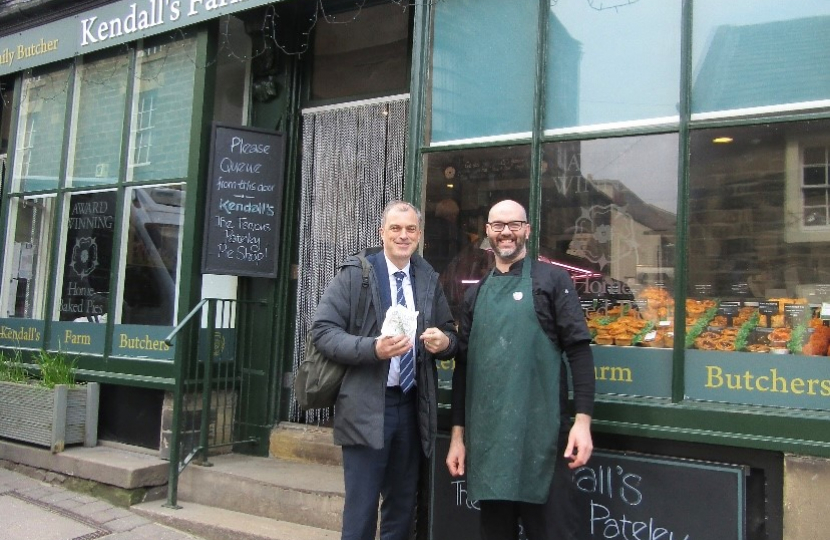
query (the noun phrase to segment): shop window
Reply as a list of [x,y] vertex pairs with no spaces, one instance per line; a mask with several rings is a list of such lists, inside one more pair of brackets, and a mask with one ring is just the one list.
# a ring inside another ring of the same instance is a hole
[[[640,346],[661,349],[667,361],[674,337],[674,284],[677,193],[677,134],[666,134],[551,143],[543,147],[542,176],[542,211],[540,227],[540,255],[569,271],[574,279],[596,345]],[[604,352],[595,349],[601,360]]]
[[120,324],[157,325],[174,325],[179,275],[179,266],[181,254],[181,229],[184,217],[185,190],[183,185],[168,185],[145,188],[132,188],[128,192],[125,262],[121,289],[123,293],[119,300],[117,310],[120,314]]
[[148,42],[138,53],[135,77],[136,88],[131,106],[132,113],[130,137],[128,180],[136,181],[182,179],[187,176],[189,163],[194,83],[197,71],[195,60],[196,42],[195,38],[183,38],[173,42],[168,39]]
[[423,256],[436,268],[454,315],[458,320],[464,292],[473,284],[479,281],[494,264],[494,258],[484,230],[490,206],[503,199],[514,199],[527,207],[529,200],[530,150],[529,146],[511,146],[429,154],[426,158],[426,197],[424,209],[425,218]]
[[73,112],[74,117],[72,130],[67,185],[77,187],[117,183],[121,162],[122,137],[128,80],[129,59],[125,54],[119,54],[94,60],[85,60],[78,66],[75,82],[76,103]]
[[21,91],[21,104],[16,142],[12,190],[27,192],[58,188],[59,176],[64,137],[64,131],[69,83],[69,71],[66,67],[57,69],[38,69],[24,79]]
[[[136,50],[109,51],[76,59],[74,86],[70,84],[68,68],[38,70],[23,76],[14,150],[10,155],[12,185],[5,191],[12,194],[8,202],[6,243],[0,309],[10,330],[1,337],[4,345],[58,348],[77,353],[171,360],[174,349],[160,344],[176,317],[184,203],[184,179],[188,174],[195,77],[196,40],[180,33],[175,40],[163,35]],[[143,180],[141,187],[125,186],[128,180]],[[72,86],[71,110],[67,110],[67,91]],[[62,183],[62,166],[66,166],[66,182]],[[107,334],[110,324],[115,326],[110,340]],[[123,134],[129,134],[129,143],[124,145]]]
[[797,104],[800,109],[825,105],[830,96],[830,71],[816,68],[810,59],[825,58],[830,44],[830,4],[823,2],[759,2],[755,0],[737,0],[729,2],[727,10],[722,0],[695,0],[693,14],[693,63],[695,70],[692,86],[692,112],[698,114],[722,115],[727,111],[734,113],[744,109],[767,107],[781,108]]
[[382,5],[335,13],[325,12],[320,18],[315,28],[314,39],[314,51],[309,99],[313,101],[326,101],[373,97],[409,92],[410,20],[413,9],[405,4],[387,3]]
[[550,3],[548,34],[545,128],[549,130],[572,130],[577,127],[600,126],[604,128],[616,123],[677,123],[680,81],[681,2],[641,2],[615,3],[566,1]]
[[[424,215],[423,256],[439,273],[439,279],[456,321],[460,320],[464,293],[493,267],[495,259],[485,231],[489,209],[495,203],[505,199],[512,199],[528,207],[530,191],[530,146],[508,146],[426,154],[424,166],[426,177]],[[439,361],[439,407],[449,407],[452,375],[454,360]]]
[[15,197],[9,206],[11,229],[8,238],[3,276],[4,292],[2,299],[2,316],[10,318],[44,319],[44,306],[51,242],[50,227],[54,209],[54,197],[32,198],[23,198]]
[[[500,0],[461,0],[435,3],[434,11],[433,52],[431,70],[431,127],[430,140],[432,144],[473,139],[503,139],[530,138],[534,106],[536,51],[538,20],[538,2],[527,1],[507,2]],[[525,29],[519,33],[509,29]]]
[[821,304],[830,300],[830,228],[827,221],[829,184],[827,179],[828,151],[826,141],[830,141],[830,121],[813,121],[693,132],[690,168],[691,195],[690,199],[689,278],[690,289],[687,310],[695,318],[686,343],[692,349],[826,355],[829,342],[822,341],[826,332],[819,316]]

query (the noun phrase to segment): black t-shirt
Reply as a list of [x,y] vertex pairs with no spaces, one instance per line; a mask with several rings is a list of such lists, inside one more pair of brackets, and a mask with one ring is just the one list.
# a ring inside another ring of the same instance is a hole
[[[565,270],[550,264],[534,261],[531,271],[534,307],[542,329],[556,347],[565,353],[571,369],[575,413],[593,414],[595,379],[593,357],[590,345],[591,338],[573,281]],[[486,279],[490,278],[489,274],[483,280],[466,291],[459,326],[459,345],[452,382],[452,424],[461,426],[465,425],[466,376],[468,342],[474,316],[473,312],[479,289]],[[567,371],[563,362],[560,374],[560,410],[565,414],[568,394]],[[507,272],[503,273],[496,269],[491,279],[497,279],[501,276],[520,276],[525,259],[521,259],[513,264]]]

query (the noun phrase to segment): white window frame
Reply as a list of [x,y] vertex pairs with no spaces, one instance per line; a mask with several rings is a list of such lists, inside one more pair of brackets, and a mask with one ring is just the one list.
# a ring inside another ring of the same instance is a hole
[[[804,220],[805,210],[803,200],[804,186],[803,182],[804,152],[805,148],[824,147],[830,154],[830,137],[797,137],[788,139],[785,152],[786,201],[785,206],[785,241],[789,243],[810,242],[826,242],[830,233],[830,198],[828,199],[827,208],[827,214],[828,220],[825,225],[813,226],[804,226]],[[827,190],[830,197],[830,178],[828,179]]]

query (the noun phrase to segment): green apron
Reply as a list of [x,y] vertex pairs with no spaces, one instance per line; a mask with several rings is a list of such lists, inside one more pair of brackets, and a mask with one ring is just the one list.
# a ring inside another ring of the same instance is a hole
[[472,500],[507,500],[541,504],[547,500],[554,473],[560,420],[559,389],[561,354],[541,328],[534,307],[530,272],[532,261],[525,258],[521,276],[494,276],[492,272],[478,292],[468,350],[466,416],[468,495]]

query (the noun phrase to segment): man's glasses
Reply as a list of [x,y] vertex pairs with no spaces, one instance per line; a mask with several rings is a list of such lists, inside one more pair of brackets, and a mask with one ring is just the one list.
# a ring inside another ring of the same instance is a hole
[[491,222],[487,223],[491,228],[495,232],[502,232],[506,226],[510,231],[516,232],[520,230],[528,222],[524,221],[511,221],[507,223],[501,222]]

